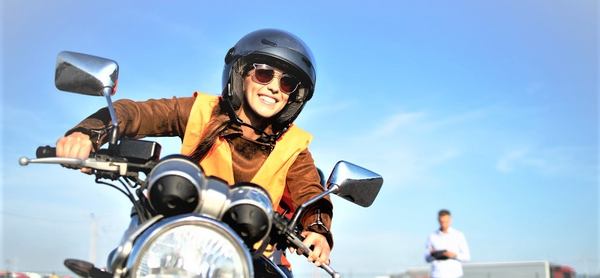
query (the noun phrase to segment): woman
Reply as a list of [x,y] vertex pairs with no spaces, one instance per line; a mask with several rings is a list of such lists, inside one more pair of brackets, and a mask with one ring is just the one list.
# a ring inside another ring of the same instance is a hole
[[[249,33],[237,42],[226,54],[223,75],[223,91],[220,97],[195,92],[193,97],[140,101],[121,100],[114,103],[119,121],[119,135],[129,137],[162,136],[178,136],[182,138],[182,153],[197,161],[207,175],[218,177],[232,185],[239,182],[254,182],[269,192],[275,206],[280,212],[289,213],[301,204],[323,191],[318,173],[308,147],[313,136],[292,124],[306,103],[313,95],[316,77],[313,58],[309,49],[299,38],[285,31],[270,29],[265,29]],[[96,150],[107,141],[107,128],[111,122],[107,108],[100,110],[80,123],[57,142],[57,156],[87,158],[92,149]],[[332,205],[329,199],[323,199],[308,210],[301,220],[305,245],[314,247],[308,258],[317,265],[328,264],[331,247],[333,243],[329,230],[332,213]],[[273,261],[289,267],[285,258],[275,257]]]

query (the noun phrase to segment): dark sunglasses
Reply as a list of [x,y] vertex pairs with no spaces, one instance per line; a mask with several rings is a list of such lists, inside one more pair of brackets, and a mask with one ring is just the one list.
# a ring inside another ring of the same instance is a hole
[[[275,68],[265,64],[257,64],[253,64],[254,70],[251,76],[253,81],[260,84],[265,85],[269,84],[275,78],[276,74]],[[281,92],[286,94],[290,94],[296,90],[299,86],[301,82],[297,78],[290,74],[284,73],[279,76],[279,88]]]

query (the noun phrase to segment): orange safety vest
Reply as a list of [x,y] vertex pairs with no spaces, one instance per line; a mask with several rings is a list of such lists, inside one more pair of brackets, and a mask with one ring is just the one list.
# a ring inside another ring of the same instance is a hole
[[[288,170],[301,152],[306,149],[312,139],[312,135],[294,125],[292,125],[277,141],[274,148],[253,178],[251,182],[261,186],[268,192],[272,200],[273,208],[277,208],[284,191],[286,180]],[[207,123],[209,122],[213,111],[220,101],[219,97],[196,92],[194,94],[196,98],[192,107],[187,124],[182,146],[181,153],[185,155],[191,155],[203,137]],[[222,137],[218,137],[212,148],[200,162],[200,165],[207,176],[212,176],[217,177],[225,181],[230,185],[234,184],[234,179],[232,163],[232,153],[228,142]]]

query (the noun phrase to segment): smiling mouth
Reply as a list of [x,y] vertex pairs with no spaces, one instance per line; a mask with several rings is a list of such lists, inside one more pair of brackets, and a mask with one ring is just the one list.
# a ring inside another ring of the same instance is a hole
[[271,97],[266,96],[264,95],[260,95],[259,97],[262,102],[268,105],[272,105],[276,103],[277,102],[278,102],[277,100]]

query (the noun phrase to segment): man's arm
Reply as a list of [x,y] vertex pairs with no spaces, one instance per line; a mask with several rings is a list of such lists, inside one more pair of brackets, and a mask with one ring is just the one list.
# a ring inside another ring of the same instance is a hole
[[459,241],[458,246],[459,248],[455,258],[456,259],[462,262],[465,262],[470,261],[470,251],[465,237],[461,232],[458,239]]
[[434,249],[431,240],[431,236],[429,236],[426,243],[426,248],[425,255],[424,257],[426,262],[429,263],[435,260],[431,253]]

